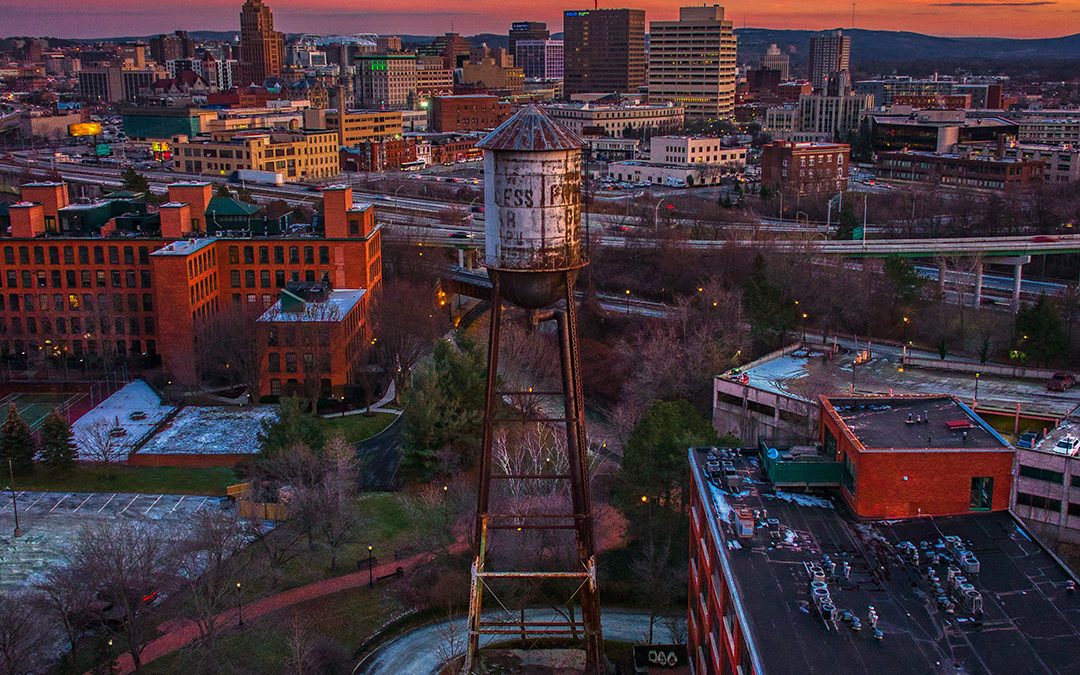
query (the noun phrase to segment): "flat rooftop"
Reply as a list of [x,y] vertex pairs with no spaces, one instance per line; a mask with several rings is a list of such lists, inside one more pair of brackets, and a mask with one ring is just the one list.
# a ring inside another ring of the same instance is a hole
[[[772,489],[755,457],[734,457],[726,489],[709,478],[706,450],[691,452],[691,474],[711,506],[710,513],[726,549],[718,552],[728,561],[748,625],[752,645],[767,673],[865,673],[869,675],[920,673],[1076,673],[1080,667],[1075,660],[1080,632],[1080,594],[1066,589],[1075,576],[1035,540],[1008,512],[896,521],[856,522],[830,500],[823,497]],[[948,566],[957,562],[959,548],[973,552],[979,563],[979,572],[965,574],[981,597],[982,615],[958,605],[951,614],[937,600],[938,595],[926,573],[934,552],[933,570],[946,585]],[[821,564],[826,554],[837,566],[833,575],[825,564],[827,588],[840,618],[828,623],[810,599],[808,564]],[[759,514],[752,539],[737,539],[727,517],[733,508],[757,509]],[[875,639],[868,617],[871,605],[877,613],[881,640]],[[860,619],[861,631],[843,618],[845,610]],[[960,546],[953,549],[944,537],[959,537]],[[910,555],[911,546],[920,553],[918,565]],[[845,562],[850,570],[846,578],[842,572]]]
[[866,449],[905,448],[978,448],[1011,449],[1008,443],[980,419],[966,406],[949,397],[913,397],[907,398],[858,399],[830,398],[829,401],[844,424]]
[[295,312],[283,312],[280,299],[268,308],[259,318],[258,322],[338,322],[344,319],[366,293],[366,289],[336,289],[331,291],[326,301],[306,302],[303,311]]
[[185,256],[196,252],[212,244],[216,240],[213,238],[200,238],[198,239],[187,239],[175,241],[151,253],[154,256],[167,256],[171,255],[180,256]]

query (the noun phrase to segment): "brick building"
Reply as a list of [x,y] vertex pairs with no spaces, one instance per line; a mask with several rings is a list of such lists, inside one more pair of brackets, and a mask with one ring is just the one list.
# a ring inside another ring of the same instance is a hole
[[417,146],[416,139],[412,137],[365,141],[350,148],[343,148],[340,152],[340,164],[343,172],[365,172],[399,170],[401,167],[417,163]]
[[787,194],[807,195],[835,193],[846,188],[849,172],[850,147],[846,144],[826,143],[798,143],[778,141],[764,146],[762,157],[762,185],[783,191]]
[[213,217],[211,183],[180,183],[169,186],[169,202],[161,205],[156,218],[144,216],[134,220],[138,227],[128,227],[122,217],[111,217],[103,226],[87,220],[80,229],[63,230],[65,212],[80,205],[67,205],[67,187],[57,182],[25,185],[22,201],[10,207],[11,236],[0,238],[4,274],[0,281],[0,357],[13,369],[32,367],[41,357],[65,359],[87,356],[108,361],[140,355],[151,365],[159,362],[172,380],[190,384],[198,381],[197,360],[199,333],[208,320],[232,306],[244,305],[265,309],[274,303],[278,290],[293,282],[326,280],[335,288],[376,291],[381,281],[381,235],[371,205],[354,204],[349,187],[333,186],[323,191],[323,215],[318,223],[293,235],[272,229],[270,235],[242,229],[246,236],[230,238],[227,230],[200,237]]
[[335,177],[339,172],[338,155],[339,143],[337,130],[299,130],[283,131],[261,130],[243,130],[239,131],[216,131],[204,136],[177,136],[174,140],[173,167],[180,172],[218,176],[226,176],[238,170],[255,170],[280,173],[287,182]]
[[945,185],[951,187],[995,191],[1028,187],[1044,182],[1045,162],[1041,160],[977,155],[973,154],[947,154],[927,152],[880,152],[876,168],[879,177],[886,180]]
[[436,96],[431,101],[431,118],[430,129],[435,132],[442,133],[493,129],[511,116],[511,106],[507,103],[501,102],[496,96],[478,95],[460,95],[456,96]]
[[857,516],[872,518],[895,518],[955,515],[976,511],[1007,510],[1010,503],[1015,451],[1009,443],[966,406],[953,397],[928,396],[858,398],[821,397],[821,443],[826,460],[834,458],[841,466],[840,495]]

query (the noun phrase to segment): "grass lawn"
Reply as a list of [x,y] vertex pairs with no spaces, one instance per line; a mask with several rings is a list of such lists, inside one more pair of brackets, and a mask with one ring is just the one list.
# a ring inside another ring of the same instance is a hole
[[40,466],[31,474],[15,479],[19,490],[70,492],[116,492],[170,494],[224,495],[226,486],[239,480],[231,467],[201,468],[163,467],[151,467],[115,465],[110,468],[110,477],[106,477],[105,468],[98,464],[80,464],[70,471],[59,475],[47,475]]
[[329,418],[319,418],[319,421],[328,437],[335,432],[342,432],[348,442],[353,443],[364,440],[380,432],[395,420],[397,416],[387,413],[377,413],[370,416],[362,414]]
[[[240,674],[285,673],[292,655],[289,643],[294,634],[294,625],[302,626],[306,641],[320,652],[333,654],[347,673],[354,664],[354,652],[361,643],[376,632],[389,618],[401,610],[400,604],[389,591],[392,584],[402,581],[382,581],[373,591],[365,587],[352,589],[270,614],[253,623],[247,622],[242,630],[235,630],[222,634],[217,641],[218,665],[213,671]],[[192,646],[148,664],[145,672],[165,674],[184,672],[197,672],[202,649]]]

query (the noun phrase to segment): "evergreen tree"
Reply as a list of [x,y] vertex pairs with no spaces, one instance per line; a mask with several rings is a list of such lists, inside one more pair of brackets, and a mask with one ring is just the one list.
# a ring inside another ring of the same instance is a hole
[[150,184],[148,179],[134,168],[129,166],[121,173],[122,189],[134,193],[141,193],[149,197],[151,194]]
[[1022,307],[1017,314],[1015,323],[1018,349],[1026,354],[1033,361],[1041,366],[1060,361],[1065,357],[1067,340],[1060,313],[1056,305],[1046,298],[1045,294],[1041,294],[1035,304]]
[[263,420],[258,437],[264,455],[270,456],[298,445],[302,445],[319,452],[323,447],[325,440],[323,430],[316,418],[309,413],[307,404],[299,398],[290,396],[281,400],[278,406],[278,414],[275,420]]
[[74,439],[71,429],[66,420],[54,411],[45,420],[41,429],[39,450],[42,462],[51,473],[63,472],[71,469],[74,465],[77,455]]
[[13,403],[9,405],[6,418],[0,429],[0,461],[6,464],[10,461],[15,472],[23,472],[31,470],[35,449],[30,430]]
[[685,489],[689,475],[687,452],[690,447],[716,443],[716,434],[710,424],[687,400],[653,402],[632,431],[624,448],[622,483],[627,503],[634,503],[642,497],[668,504],[678,494],[685,500],[688,493]]
[[796,314],[794,302],[788,298],[781,287],[771,281],[768,277],[765,260],[760,254],[754,259],[752,272],[745,283],[743,298],[747,310],[755,350],[763,353],[782,347],[785,334],[796,325]]
[[913,265],[907,260],[899,256],[891,256],[885,260],[884,269],[884,274],[893,287],[894,297],[906,306],[912,304],[918,297],[924,279],[919,276]]

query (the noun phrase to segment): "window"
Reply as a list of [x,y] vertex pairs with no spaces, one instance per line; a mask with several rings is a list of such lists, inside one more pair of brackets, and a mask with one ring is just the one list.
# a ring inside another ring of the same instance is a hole
[[1060,512],[1061,506],[1061,501],[1057,499],[1052,499],[1044,496],[1031,494],[1022,492],[1017,492],[1017,503],[1022,505],[1049,511]]
[[281,380],[276,378],[270,380],[270,394],[274,396],[281,396]]
[[241,285],[241,274],[239,270],[230,270],[230,284],[231,288],[239,288]]
[[1019,470],[1019,475],[1021,476],[1058,484],[1063,484],[1064,480],[1064,474],[1060,472],[1026,465],[1020,465]]
[[286,372],[293,373],[297,372],[297,356],[295,352],[287,352],[285,355]]
[[972,477],[969,507],[972,510],[991,510],[993,502],[993,477]]
[[270,352],[268,355],[268,368],[269,372],[280,372],[280,357],[279,353],[275,352]]

